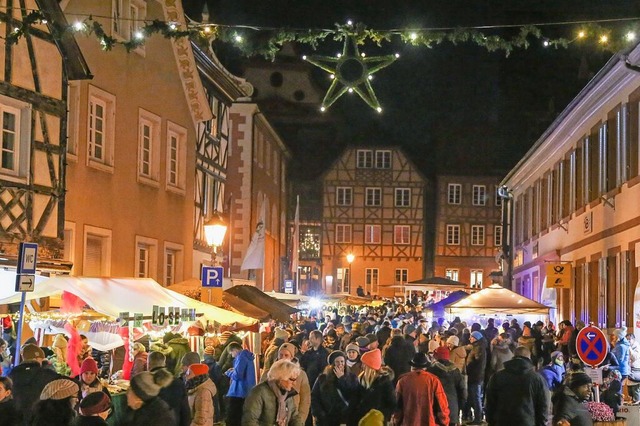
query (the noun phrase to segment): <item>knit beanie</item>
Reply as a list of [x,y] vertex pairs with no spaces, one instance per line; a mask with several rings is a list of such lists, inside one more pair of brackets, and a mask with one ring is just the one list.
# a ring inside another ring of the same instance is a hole
[[209,368],[206,364],[194,363],[189,366],[189,369],[194,376],[199,376],[204,375],[209,373]]
[[459,337],[458,337],[454,335],[449,337],[446,342],[452,344],[452,345],[457,347],[459,344]]
[[108,411],[111,407],[111,401],[109,397],[103,392],[92,392],[82,399],[79,405],[79,409],[80,413],[84,416],[91,416],[99,414]]
[[403,330],[403,334],[408,335],[416,331],[416,327],[415,326],[411,324],[406,324]]
[[484,336],[483,335],[480,331],[475,331],[471,333],[471,337],[473,337],[477,340],[481,340]]
[[440,360],[447,360],[447,362],[450,358],[450,353],[449,349],[445,346],[440,346],[434,351],[433,355],[435,359]]
[[279,353],[283,351],[289,352],[291,355],[291,357],[295,357],[297,352],[296,348],[293,344],[289,343],[284,343],[279,347],[278,352]]
[[338,357],[343,357],[346,361],[346,356],[344,352],[337,350],[332,352],[328,355],[327,361],[329,365],[333,365],[333,364]]
[[135,394],[137,396],[145,402],[150,400],[157,396],[162,388],[167,386],[172,383],[173,377],[169,371],[164,368],[162,368],[152,372],[144,371],[132,377],[130,383],[130,388]]
[[366,348],[370,343],[369,339],[364,336],[359,336],[355,341],[355,342],[358,346],[362,348]]
[[359,347],[357,344],[351,343],[346,346],[345,352],[354,351],[359,352]]
[[283,328],[277,327],[274,331],[274,339],[281,339],[283,340],[288,339],[289,336],[287,332]]
[[187,352],[183,357],[181,362],[182,366],[186,367],[191,365],[194,364],[200,363],[200,357],[198,353],[196,352]]
[[377,371],[381,368],[382,364],[382,359],[381,352],[379,349],[375,349],[364,353],[361,357],[361,362],[371,368]]
[[65,348],[67,348],[67,341],[64,336],[63,334],[57,334],[53,342],[52,347],[64,349]]
[[44,352],[41,348],[34,344],[27,344],[23,346],[22,353],[22,361],[33,361],[39,358],[45,358]]
[[97,363],[94,359],[89,357],[90,358],[87,358],[82,362],[81,369],[80,373],[91,372],[98,374],[98,368]]
[[627,332],[627,328],[628,327],[624,326],[619,329],[615,329],[614,333],[618,339],[622,339],[626,337]]
[[45,400],[49,399],[54,400],[60,400],[68,398],[72,396],[77,396],[79,392],[79,386],[73,380],[66,378],[57,379],[50,382],[44,387],[40,395],[40,400]]
[[574,372],[576,373],[572,373],[569,379],[569,388],[574,389],[575,389],[583,385],[590,384],[592,383],[592,379],[585,373],[579,372]]

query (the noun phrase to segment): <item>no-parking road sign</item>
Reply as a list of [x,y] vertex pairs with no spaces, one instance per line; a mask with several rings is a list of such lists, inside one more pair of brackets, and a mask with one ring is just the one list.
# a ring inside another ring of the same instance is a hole
[[608,352],[608,343],[605,335],[598,327],[588,326],[580,330],[577,336],[576,343],[576,351],[578,356],[582,362],[594,368],[603,362]]

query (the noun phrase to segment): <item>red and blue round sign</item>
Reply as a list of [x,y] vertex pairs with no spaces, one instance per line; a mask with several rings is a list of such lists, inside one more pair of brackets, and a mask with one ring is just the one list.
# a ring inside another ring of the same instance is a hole
[[594,368],[603,362],[607,355],[609,346],[605,335],[598,327],[588,326],[580,330],[577,336],[576,343],[576,351],[578,356],[583,363]]

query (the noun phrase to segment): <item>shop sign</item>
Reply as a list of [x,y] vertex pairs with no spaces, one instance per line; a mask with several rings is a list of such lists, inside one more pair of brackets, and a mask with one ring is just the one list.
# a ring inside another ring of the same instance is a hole
[[177,325],[182,321],[195,321],[196,317],[195,309],[182,308],[176,307],[170,307],[166,308],[155,305],[153,307],[152,320],[152,324],[160,326],[169,325]]
[[572,265],[569,263],[562,263],[555,262],[546,264],[547,286],[548,288],[565,289],[571,288],[572,278]]

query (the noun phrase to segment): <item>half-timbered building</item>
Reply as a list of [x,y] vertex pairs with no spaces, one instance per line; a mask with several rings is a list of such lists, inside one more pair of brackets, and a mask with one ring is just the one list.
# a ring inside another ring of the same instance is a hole
[[348,147],[321,177],[323,192],[322,240],[321,245],[325,293],[357,293],[358,287],[362,287],[363,291],[372,295],[391,296],[401,292],[401,284],[423,277],[424,212],[425,190],[428,182],[402,150],[396,147]]
[[[37,242],[39,246],[39,265],[48,265],[54,269],[67,269],[62,262],[67,184],[66,170],[68,98],[66,89],[69,81],[82,81],[91,77],[89,69],[73,37],[60,35],[60,29],[68,26],[57,0],[26,0],[22,1],[3,1],[0,5],[0,55],[3,65],[0,69],[0,122],[0,245],[3,261],[15,264],[18,243],[24,241]],[[12,41],[11,36],[15,28],[22,28],[24,20],[32,22],[24,36]],[[32,21],[36,13],[43,19]]]
[[498,261],[502,242],[501,199],[497,194],[499,178],[490,176],[467,176],[439,175],[437,179],[436,224],[435,275],[466,283],[472,289],[481,289],[484,285],[491,284],[489,275],[500,268]]

